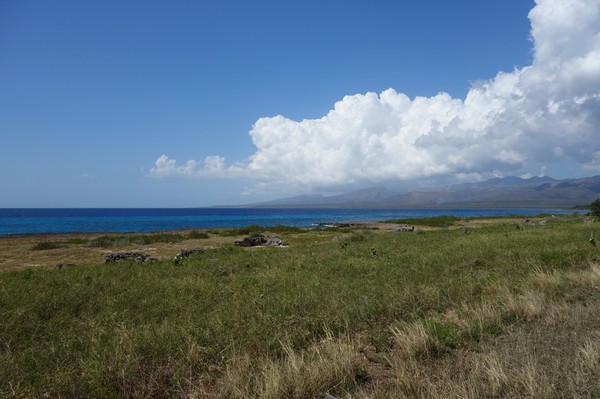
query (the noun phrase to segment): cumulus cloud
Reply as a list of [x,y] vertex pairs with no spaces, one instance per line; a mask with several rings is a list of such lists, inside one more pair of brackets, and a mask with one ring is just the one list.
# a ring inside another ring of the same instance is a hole
[[275,186],[329,187],[354,183],[408,180],[451,176],[459,180],[474,179],[490,175],[527,174],[541,170],[553,162],[570,160],[591,171],[600,171],[600,0],[538,0],[529,14],[533,47],[533,60],[531,65],[508,72],[500,72],[493,79],[475,84],[464,99],[456,99],[445,93],[430,97],[411,98],[392,89],[379,93],[356,94],[344,97],[323,118],[298,121],[279,116],[258,119],[249,133],[257,152],[242,162],[228,166],[221,156],[209,156],[201,162],[192,160],[180,165],[165,155],[158,158],[151,172],[154,176],[254,178],[260,187]]

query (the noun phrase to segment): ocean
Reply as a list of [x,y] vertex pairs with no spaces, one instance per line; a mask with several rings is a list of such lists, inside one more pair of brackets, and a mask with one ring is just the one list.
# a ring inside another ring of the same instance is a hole
[[218,228],[234,228],[252,225],[271,226],[279,224],[296,227],[309,227],[321,223],[368,221],[378,221],[403,218],[417,218],[447,215],[467,217],[550,214],[572,214],[576,211],[553,209],[279,209],[251,208],[136,208],[120,209],[122,208],[92,209],[75,208],[71,209],[30,208],[26,209],[10,208],[0,210],[0,235],[40,233],[95,232],[148,232],[183,229]]

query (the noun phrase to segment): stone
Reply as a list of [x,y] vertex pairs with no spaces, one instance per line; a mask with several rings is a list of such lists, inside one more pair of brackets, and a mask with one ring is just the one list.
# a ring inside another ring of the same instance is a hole
[[204,252],[204,251],[205,250],[196,248],[197,249],[182,249],[179,254],[180,257],[183,258],[189,257],[196,254]]
[[288,246],[287,242],[283,241],[279,237],[275,236],[255,235],[257,236],[246,237],[235,240],[234,243],[235,245],[243,247],[253,247],[258,246],[262,247],[267,246]]
[[105,263],[119,263],[128,261],[141,262],[149,262],[159,260],[156,257],[140,253],[132,252],[125,252],[121,253],[112,253],[105,255]]
[[414,227],[413,225],[409,225],[405,224],[403,225],[399,225],[396,229],[397,232],[412,232],[414,231]]

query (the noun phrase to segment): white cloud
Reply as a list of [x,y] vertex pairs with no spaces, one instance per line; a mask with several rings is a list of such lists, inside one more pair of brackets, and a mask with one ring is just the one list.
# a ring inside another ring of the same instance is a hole
[[224,157],[217,156],[208,156],[201,162],[193,160],[188,160],[184,165],[178,165],[176,160],[169,157],[163,154],[156,161],[154,167],[150,169],[150,175],[157,177],[176,177],[195,178],[199,177],[212,178],[220,177],[222,178],[243,176],[245,171],[237,166],[226,166]]
[[150,173],[155,176],[204,177],[229,177],[255,179],[258,187],[322,187],[364,182],[378,182],[454,176],[457,180],[505,174],[525,175],[533,171],[544,170],[548,164],[567,159],[591,170],[598,170],[600,149],[600,0],[538,0],[529,14],[534,57],[531,65],[509,72],[500,72],[492,79],[474,85],[464,100],[442,93],[432,97],[419,97],[412,99],[390,88],[380,94],[370,93],[346,96],[326,115],[319,119],[296,121],[280,116],[261,118],[256,121],[250,133],[256,152],[242,163],[227,166],[223,157],[211,156],[200,162],[192,160],[180,165],[165,155],[158,158]]

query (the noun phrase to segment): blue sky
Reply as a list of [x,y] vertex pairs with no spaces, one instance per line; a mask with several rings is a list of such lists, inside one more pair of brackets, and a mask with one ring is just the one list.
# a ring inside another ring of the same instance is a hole
[[[579,8],[568,10],[559,0],[455,1],[434,0],[414,2],[384,1],[112,1],[92,2],[65,0],[57,1],[0,1],[0,207],[185,207],[246,203],[304,193],[331,193],[372,185],[421,185],[458,181],[474,181],[502,175],[577,177],[596,173],[600,148],[582,149],[582,140],[594,137],[600,83],[593,73],[597,42],[576,47],[578,52],[566,54],[554,38],[568,37],[567,44],[586,43],[598,34],[598,0],[579,1]],[[549,66],[559,62],[568,73],[575,59],[587,63],[564,78]],[[539,123],[524,115],[534,115],[537,106],[553,116]],[[587,22],[569,23],[582,15],[592,15]],[[546,137],[549,127],[564,126],[560,131]],[[558,27],[556,14],[567,17]],[[539,154],[536,143],[552,156]],[[571,38],[564,30],[578,30]],[[539,12],[528,15],[534,5]]]

